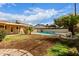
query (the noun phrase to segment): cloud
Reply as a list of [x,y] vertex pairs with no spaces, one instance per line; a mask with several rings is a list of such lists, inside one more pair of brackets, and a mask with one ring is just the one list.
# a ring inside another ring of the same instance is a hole
[[23,15],[19,14],[14,14],[8,13],[0,12],[0,16],[1,14],[0,18],[6,18],[8,20],[16,20],[16,19],[21,21],[25,23],[36,24],[40,23],[40,22],[44,23],[41,21],[46,21],[44,20],[48,21],[46,20],[53,16],[57,14],[58,11],[57,11],[53,9],[47,9],[47,10],[39,8],[34,8],[33,10],[33,8],[29,10],[25,10],[28,11],[29,14],[31,14],[26,16],[27,13],[26,11],[26,14]]
[[25,19],[26,17],[27,16],[17,14],[13,14],[9,13],[0,12],[0,16],[1,14],[0,18],[5,18],[7,20],[11,20],[14,19],[12,20],[21,19]]
[[47,9],[47,10],[39,8],[29,8],[29,10],[25,10],[24,13],[27,14],[36,14],[40,13],[49,14],[49,13],[53,15],[57,13],[58,12],[54,9]]
[[73,13],[73,5],[67,5],[67,6],[59,10],[58,14],[53,17],[53,18],[57,18],[63,15],[65,15]]
[[0,3],[0,7],[2,7],[7,3]]
[[24,23],[29,24],[34,24],[32,25],[36,24],[40,24],[39,23],[45,24],[50,23],[48,24],[53,23],[53,18],[55,17],[56,18],[62,15],[64,15],[70,12],[69,10],[68,12],[69,6],[68,8],[64,8],[59,10],[55,10],[54,8],[47,9],[37,8],[30,8],[27,10],[25,10],[23,15],[21,14],[14,14],[8,13],[0,12],[0,17],[1,19],[5,19],[9,21],[12,21],[19,20]]
[[16,4],[15,3],[11,3],[11,5],[16,6]]
[[6,7],[10,7],[12,6],[10,5],[15,6],[17,5],[14,3],[0,3],[0,7],[2,7],[6,5],[8,6]]
[[27,19],[29,20],[27,21],[31,21],[33,23],[39,23],[46,20],[47,22],[47,18],[48,19],[56,15],[56,13],[57,15],[59,11],[52,8],[53,9],[47,9],[35,8],[30,8],[29,10],[25,10],[24,12],[25,14],[29,14],[31,15],[26,18]]
[[7,3],[7,7],[17,6],[16,5],[15,3],[9,3],[11,4]]
[[4,18],[0,18],[0,20],[5,20],[5,21],[9,19]]

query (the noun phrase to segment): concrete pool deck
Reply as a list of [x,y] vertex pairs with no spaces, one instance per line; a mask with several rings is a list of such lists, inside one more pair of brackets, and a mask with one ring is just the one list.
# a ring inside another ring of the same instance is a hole
[[66,37],[72,35],[71,32],[32,32],[32,34],[34,34],[46,36],[50,36],[61,37],[59,36]]

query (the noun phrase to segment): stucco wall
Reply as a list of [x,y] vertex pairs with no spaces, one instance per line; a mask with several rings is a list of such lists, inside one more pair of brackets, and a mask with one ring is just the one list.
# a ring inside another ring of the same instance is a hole
[[[0,25],[4,26],[4,28],[3,28],[6,32],[8,34],[18,34],[19,33],[21,28],[26,28],[22,26],[11,25],[1,24]],[[11,29],[12,27],[13,31],[11,33]],[[18,30],[17,28],[18,26]],[[0,29],[1,29],[1,28],[0,27]]]

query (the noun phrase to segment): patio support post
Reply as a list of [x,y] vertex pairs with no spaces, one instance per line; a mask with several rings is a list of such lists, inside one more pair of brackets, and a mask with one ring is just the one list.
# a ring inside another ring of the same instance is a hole
[[5,24],[4,26],[4,31],[5,29]]

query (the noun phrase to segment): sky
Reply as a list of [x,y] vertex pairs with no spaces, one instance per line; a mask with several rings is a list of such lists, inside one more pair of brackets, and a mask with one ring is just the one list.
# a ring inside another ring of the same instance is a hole
[[[34,25],[37,24],[53,24],[54,23],[54,19],[64,15],[66,15],[74,12],[74,4],[72,3],[0,3],[0,20],[4,20],[12,22],[15,22],[15,20],[18,20],[22,22],[22,23]],[[77,4],[77,14],[79,9],[79,7],[78,9],[79,4]]]

